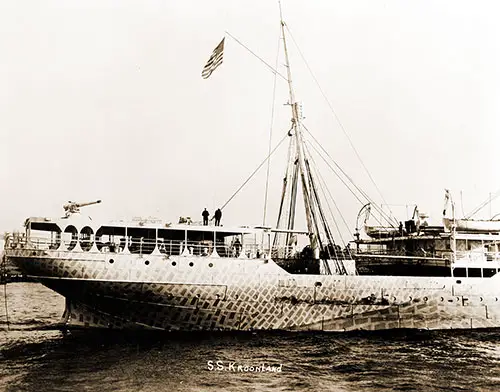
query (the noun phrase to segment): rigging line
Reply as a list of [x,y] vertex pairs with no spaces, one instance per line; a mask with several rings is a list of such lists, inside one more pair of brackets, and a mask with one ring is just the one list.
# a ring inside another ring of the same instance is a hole
[[[340,239],[344,248],[347,249],[348,255],[352,260],[352,255],[348,245],[350,241],[345,241],[345,240],[342,234],[335,218],[329,201],[326,197],[325,188],[327,191],[329,196],[332,201],[335,208],[339,214],[348,232],[350,231],[349,227],[341,211],[336,202],[334,197],[333,197],[329,188],[324,178],[316,168],[317,175],[319,179],[319,184],[322,191],[325,196],[326,203],[333,221],[336,227],[339,234]],[[314,163],[314,160],[311,155],[311,159]]]
[[[348,225],[341,211],[331,193],[325,180],[319,171],[319,170],[315,169],[315,173],[319,180],[318,182],[321,189],[324,195],[326,196],[325,188],[327,190],[328,194],[341,218],[347,230],[350,230]],[[338,225],[336,221],[331,207],[328,198],[325,197],[326,203],[335,225],[339,234],[339,236],[344,247],[346,246],[346,241],[345,241]],[[314,159],[312,155],[309,151],[309,147],[306,146],[307,150],[308,150],[310,159],[314,164],[313,168],[316,168],[317,166]],[[309,142],[309,145],[314,148]]]
[[[333,106],[327,97],[318,81],[313,72],[301,50],[294,38],[293,35],[287,25],[285,23],[285,26],[293,41],[301,57],[309,71],[319,90],[326,102],[339,125],[347,139],[356,156],[363,167],[374,186],[385,204],[388,205],[380,190],[374,180],[359,154],[347,132],[335,110]],[[389,207],[389,209],[392,216],[393,214]]]
[[[271,152],[274,120],[276,95],[277,76],[275,72],[273,81],[272,104],[271,116],[270,127],[269,139],[268,152],[268,156]],[[265,196],[263,218],[263,226],[266,226],[267,205],[268,199],[269,176],[270,174],[270,158],[267,162],[266,180],[265,191]],[[281,29],[280,27],[277,49],[276,57],[275,62],[275,70],[278,66],[280,43],[281,39]]]
[[460,199],[462,214],[462,216],[465,216],[463,204],[463,194],[461,189],[460,194]]
[[284,136],[271,152],[254,171],[247,179],[233,194],[223,205],[220,209],[222,210],[236,195],[249,181],[257,172],[267,161],[282,143],[286,138],[289,134],[287,132]]
[[492,198],[491,195],[482,203],[471,212],[465,216],[465,219],[469,219],[491,202],[497,198],[500,194],[500,188],[498,191],[497,190]]
[[[316,184],[313,180],[314,180],[313,175],[311,168],[310,161],[311,161],[315,164],[312,158],[309,150],[306,143],[304,143],[304,148],[307,155],[306,163],[310,180],[312,192],[314,197],[316,201],[316,206],[319,212],[320,216],[322,220],[324,230],[328,240],[329,244],[334,244],[335,242],[329,226],[327,222],[326,216],[323,209]],[[321,189],[321,183],[318,181],[320,187]]]
[[[330,213],[334,222],[338,232],[342,243],[345,247],[349,241],[346,241],[343,236],[339,226],[336,220],[328,198],[326,198],[327,193],[334,206],[336,210],[340,216],[344,224],[346,229],[350,232],[349,226],[337,203],[330,190],[326,181],[319,171],[316,168],[317,175],[319,179],[319,184],[324,195],[325,195],[325,199]],[[311,159],[316,166],[314,159],[311,153]],[[309,143],[314,150],[320,155],[316,150],[313,145]]]
[[3,292],[4,290],[4,303],[6,320],[7,330],[10,331],[10,324],[8,312],[7,288],[7,276],[6,261],[6,257],[4,253],[2,256],[1,264],[2,263],[3,274],[3,278],[5,279]]
[[7,282],[4,282],[4,302],[6,319],[7,329],[9,332],[10,328],[10,324],[8,312],[8,308],[7,293]]
[[[283,210],[285,203],[285,196],[287,195],[287,191],[289,184],[289,180],[290,178],[289,173],[291,165],[290,162],[292,158],[293,142],[295,138],[290,138],[289,149],[288,147],[287,165],[285,175],[283,179],[283,184],[279,210],[278,217],[276,225],[276,228],[282,228],[281,223],[283,216]],[[278,242],[278,234],[280,233],[275,233],[274,241],[276,245]],[[287,222],[287,228],[289,228],[289,222]]]
[[[346,187],[357,200],[361,204],[365,204],[366,201],[369,201],[373,208],[383,216],[385,213],[377,205],[373,203],[367,195],[364,195],[362,190],[357,189],[360,194],[367,200],[361,200],[359,197],[335,170],[315,146],[311,142],[310,144],[311,146],[322,159],[325,163]],[[382,226],[382,222],[378,218],[374,216],[373,218],[376,222]],[[352,184],[356,189],[356,185],[351,181]],[[337,166],[341,171],[342,169],[338,165]],[[387,221],[387,217],[385,220]]]
[[[311,192],[314,200],[316,204],[316,208],[320,216],[327,241],[326,247],[322,245],[320,249],[328,254],[329,259],[332,259],[332,255],[330,251],[331,247],[333,247],[334,258],[333,260],[337,270],[342,275],[346,274],[345,267],[343,270],[343,264],[340,263],[332,233],[329,227],[322,207],[320,201],[319,195],[315,184],[313,179],[313,175],[311,169],[308,158],[305,162],[306,165],[308,177],[311,188]],[[328,263],[324,259],[324,264],[328,269],[330,275],[331,273]],[[318,240],[321,244],[321,240],[318,231]],[[323,254],[322,258],[320,253],[320,258],[325,259]]]
[[288,79],[279,72],[260,57],[256,54],[254,52],[241,42],[235,37],[227,31],[224,32],[254,56],[267,66],[274,74],[279,76],[283,79],[288,82]]
[[[382,210],[378,208],[378,207],[364,191],[356,185],[352,179],[347,174],[336,162],[314,136],[303,123],[302,125],[303,127],[326,155],[340,171],[349,181],[354,187],[364,198],[372,203],[377,211],[381,214],[390,225],[395,228],[394,224],[391,222],[391,218],[394,219],[396,218],[389,216]],[[363,204],[364,204],[359,198],[357,199]],[[335,172],[330,165],[328,166]],[[348,186],[343,182],[346,187]],[[337,177],[339,175],[336,173]]]
[[[322,147],[321,145],[314,137],[309,131],[305,125],[303,125],[304,128],[318,145],[322,148],[325,153],[335,165],[342,173],[357,191],[363,196],[368,199],[369,199],[354,183],[352,180],[328,154]],[[340,175],[326,160],[314,146],[310,142],[310,144],[315,150],[318,154],[325,162],[327,165],[352,194],[361,204],[366,203],[358,197],[358,196],[350,187]]]

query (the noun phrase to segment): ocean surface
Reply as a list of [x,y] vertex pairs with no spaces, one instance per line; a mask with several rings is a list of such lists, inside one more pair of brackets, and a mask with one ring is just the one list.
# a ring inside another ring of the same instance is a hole
[[[379,333],[182,333],[121,333],[117,331],[83,331],[64,333],[52,326],[59,320],[64,308],[64,299],[37,283],[10,283],[0,288],[0,390],[11,391],[217,391],[466,391],[500,391],[500,331],[449,331],[443,332],[421,331],[394,331]],[[4,287],[7,293],[8,325],[5,312]]]

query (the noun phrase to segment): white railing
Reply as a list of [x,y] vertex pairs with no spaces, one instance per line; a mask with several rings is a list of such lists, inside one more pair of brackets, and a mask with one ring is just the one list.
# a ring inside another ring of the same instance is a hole
[[465,261],[472,263],[495,262],[500,261],[500,252],[491,252],[469,251],[456,251],[456,261]]
[[24,233],[17,233],[6,236],[5,249],[30,249],[60,251],[112,253],[128,253],[142,255],[155,254],[194,256],[204,257],[208,256],[231,257],[260,258],[285,258],[292,257],[297,251],[292,247],[266,247],[261,244],[249,243],[234,243],[216,242],[214,250],[214,242],[209,240],[198,241],[170,240],[162,238],[154,239],[137,238],[127,239],[123,237],[107,242],[95,241],[95,238],[54,238],[30,236],[28,239]]

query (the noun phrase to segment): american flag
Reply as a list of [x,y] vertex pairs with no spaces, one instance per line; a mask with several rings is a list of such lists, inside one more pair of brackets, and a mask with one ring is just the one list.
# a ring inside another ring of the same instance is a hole
[[218,45],[213,51],[201,74],[204,79],[207,79],[218,66],[222,64],[223,60],[223,58],[224,42],[225,38],[223,38],[221,42]]

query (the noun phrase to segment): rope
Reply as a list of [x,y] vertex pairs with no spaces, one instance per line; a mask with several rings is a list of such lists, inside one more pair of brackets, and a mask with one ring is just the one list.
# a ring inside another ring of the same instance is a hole
[[227,31],[224,32],[255,57],[258,59],[268,67],[274,74],[279,76],[283,79],[288,82],[288,79],[280,73],[274,68],[265,61],[246,46],[235,37]]
[[475,214],[481,210],[487,205],[494,200],[499,196],[500,196],[500,188],[493,196],[492,198],[491,195],[482,203],[466,216],[465,219],[468,219],[475,215]]
[[[331,193],[326,182],[323,177],[318,170],[315,170],[315,173],[319,180],[318,183],[322,192],[326,196],[325,188],[327,190],[329,197],[332,201],[335,208],[339,214],[347,230],[349,230],[349,227],[341,211]],[[346,242],[343,237],[339,227],[336,220],[335,220],[333,212],[329,202],[329,199],[325,197],[325,200],[329,211],[333,221],[339,234],[340,239],[344,247],[346,246]],[[316,168],[317,166],[312,155],[309,151],[309,147],[307,145],[306,147],[309,153],[309,157],[314,164],[313,168]],[[314,150],[314,148],[309,142],[308,144],[312,146]]]
[[[293,42],[306,66],[309,71],[321,94],[325,100],[330,110],[334,116],[340,127],[347,139],[357,158],[361,164],[385,204],[389,205],[386,201],[366,166],[362,160],[359,154],[347,132],[331,103],[327,97],[309,65],[296,41],[287,25],[285,25],[286,28],[291,37]],[[390,214],[393,215],[393,214],[389,207]]]
[[[336,162],[329,154],[314,136],[307,128],[303,123],[303,127],[316,143],[326,155],[340,171],[345,177],[360,194],[368,201],[373,202],[370,198],[362,189],[357,186],[354,182],[340,166]],[[338,177],[343,183],[358,200],[361,204],[365,203],[361,200],[359,198],[342,179],[339,175],[331,166],[321,154],[315,149],[318,153],[323,159],[327,165]],[[379,209],[377,205],[373,203],[374,207],[385,219],[391,226],[395,228],[394,224],[391,221],[391,217],[387,216],[383,210]]]
[[[7,290],[7,281],[5,281],[4,284],[4,303],[6,320],[7,328],[8,332],[10,329],[10,324],[8,312]],[[2,255],[3,278],[7,279],[6,260],[6,259],[5,255]]]
[[[272,105],[270,127],[269,141],[268,150],[268,155],[272,154],[271,153],[272,139],[274,120],[275,109],[277,76],[275,72],[273,82]],[[266,182],[265,189],[265,198],[264,203],[263,222],[263,226],[266,226],[267,205],[268,199],[269,176],[270,174],[270,158],[267,162]],[[278,66],[279,52],[280,47],[281,33],[281,27],[280,30],[278,41],[276,57],[275,62],[275,70]]]
[[[358,201],[360,204],[364,204],[367,200],[371,206],[372,205],[375,210],[380,213],[381,217],[385,215],[384,211],[371,201],[367,196],[363,194],[362,190],[358,190],[366,200],[362,201],[359,197],[342,178],[335,170],[326,160],[317,149],[313,144],[310,144],[317,154],[322,158],[325,163],[345,186]],[[375,216],[373,218],[378,224],[382,226],[382,222]],[[391,222],[385,217],[384,217],[386,222],[387,222],[394,228]],[[331,195],[329,196],[333,199]],[[354,187],[357,187],[354,185],[353,183]]]
[[262,162],[247,179],[232,195],[223,205],[220,209],[224,209],[227,205],[236,195],[250,180],[257,172],[267,161],[282,143],[288,136],[287,132],[285,135],[271,152]]

